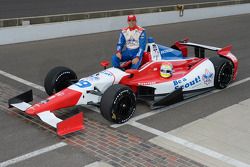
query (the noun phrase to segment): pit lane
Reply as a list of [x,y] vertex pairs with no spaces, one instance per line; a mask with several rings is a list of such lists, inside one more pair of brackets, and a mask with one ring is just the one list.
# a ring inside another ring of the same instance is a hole
[[[51,40],[2,46],[0,48],[0,61],[2,62],[1,69],[2,70],[19,77],[39,85],[43,85],[43,79],[48,71],[55,66],[66,66],[74,69],[79,76],[79,78],[90,75],[103,69],[99,66],[99,62],[104,59],[110,59],[111,55],[113,54],[119,32],[115,31],[114,32],[102,33],[66,38]],[[249,68],[248,63],[250,58],[246,56],[249,52],[248,47],[249,42],[248,37],[249,35],[247,30],[249,25],[244,21],[248,19],[249,15],[240,15],[242,16],[237,16],[197,21],[159,26],[147,27],[147,34],[154,37],[157,43],[168,45],[170,45],[176,40],[188,37],[193,41],[210,45],[222,47],[232,43],[233,47],[233,52],[239,59],[240,63],[238,81],[249,76],[248,72]],[[87,110],[85,113],[86,116],[97,120],[107,124],[110,124],[97,113]],[[136,115],[148,112],[149,108],[144,105],[138,105]],[[13,85],[13,81],[6,80],[7,83]],[[41,97],[46,97],[43,92]],[[220,97],[218,101],[224,101]],[[214,108],[214,112],[220,108]],[[178,126],[182,124],[177,121]],[[210,31],[212,27],[214,31]],[[26,87],[22,85],[23,89]],[[190,113],[186,115],[189,117]],[[185,123],[189,122],[188,119]]]
[[[101,59],[109,59],[113,52],[118,36],[118,31],[113,32],[103,33],[74,37],[28,43],[12,45],[0,46],[0,52],[1,70],[2,70],[42,86],[44,77],[49,69],[57,65],[62,65],[67,66],[75,70],[81,77],[89,75],[102,69],[98,64]],[[250,50],[248,47],[250,34],[249,29],[250,25],[247,21],[250,15],[244,15],[205,20],[182,23],[159,26],[147,27],[147,34],[154,37],[157,43],[171,45],[175,40],[183,38],[187,36],[194,42],[223,47],[229,43],[233,45],[233,52],[238,58],[240,62],[238,80],[249,77],[249,65],[250,59],[248,55]],[[248,88],[250,83],[248,82],[243,84],[186,104],[141,120],[139,122],[159,130],[166,132],[203,117],[213,113],[224,107],[230,106],[250,97],[250,92]],[[129,125],[123,125],[119,130],[139,135],[146,140],[155,136],[138,129]],[[89,118],[105,124],[110,125],[110,123],[103,119],[100,114],[81,108],[84,112],[85,116]],[[1,81],[13,86],[20,90],[27,90],[28,87],[7,78],[0,76]],[[136,115],[144,114],[150,110],[146,105],[138,105]],[[43,97],[47,96],[42,92],[36,91],[36,95]],[[11,130],[12,126],[8,126]],[[224,98],[226,95],[227,99]]]

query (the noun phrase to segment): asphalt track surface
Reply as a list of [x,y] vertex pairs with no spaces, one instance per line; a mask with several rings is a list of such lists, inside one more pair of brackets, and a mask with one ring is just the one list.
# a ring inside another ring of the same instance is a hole
[[[115,45],[118,37],[118,31],[109,32],[49,40],[10,45],[0,46],[0,60],[1,64],[0,69],[4,71],[39,85],[43,85],[43,78],[50,69],[57,65],[71,67],[81,78],[102,70],[98,63],[104,59],[109,59],[114,52]],[[181,23],[157,26],[146,27],[148,36],[153,36],[158,44],[170,45],[175,41],[187,37],[193,42],[222,47],[232,43],[233,47],[232,52],[236,55],[239,60],[239,71],[237,81],[250,77],[250,55],[250,40],[250,22],[248,22],[250,14],[242,15],[211,19]],[[179,106],[140,120],[138,122],[162,131],[166,132],[211,114],[223,108],[230,106],[246,99],[250,98],[250,81],[244,83]],[[42,148],[46,145],[50,145],[60,140],[50,134],[44,134],[33,127],[29,125],[24,125],[22,121],[14,120],[8,114],[0,112],[1,128],[1,137],[0,146],[2,147],[0,150],[6,150],[6,152],[0,154],[0,161],[12,158],[26,151]],[[96,160],[92,157],[89,157],[78,150],[73,150],[68,146],[49,153],[54,155],[56,159],[63,159],[59,156],[64,152],[69,155],[68,162],[72,162],[76,163],[85,160],[87,164]],[[138,135],[146,140],[154,137],[154,135],[129,125],[125,125],[118,128],[119,130]],[[86,117],[111,126],[111,124],[107,121],[98,113],[82,108],[81,109]],[[0,76],[0,80],[6,84],[16,87],[16,89],[21,91],[28,90],[28,87],[5,77]],[[136,116],[151,111],[145,104],[138,104]],[[44,161],[52,161],[47,154],[39,157],[39,162]],[[45,93],[35,89],[35,95],[42,97],[46,97]],[[31,159],[30,164],[36,164],[36,159]],[[18,149],[19,143],[25,147]],[[70,153],[76,152],[76,157]],[[67,166],[66,162],[59,163]]]
[[[181,1],[175,0],[168,1],[164,0],[125,0],[121,1],[115,0],[52,0],[54,1],[46,0],[41,1],[39,0],[0,0],[0,19],[15,18],[23,17],[40,16],[49,15],[62,14],[77,13],[81,12],[102,11],[122,9],[147,7],[158,6],[176,5]],[[219,0],[182,0],[181,3],[184,4],[190,3],[205,2],[211,2]]]

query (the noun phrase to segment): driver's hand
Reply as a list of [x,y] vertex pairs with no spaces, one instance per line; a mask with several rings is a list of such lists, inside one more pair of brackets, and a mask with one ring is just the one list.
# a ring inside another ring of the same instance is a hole
[[116,55],[121,61],[122,58],[122,54],[119,52],[117,52]]
[[137,64],[139,62],[139,58],[137,57],[132,60],[132,64]]

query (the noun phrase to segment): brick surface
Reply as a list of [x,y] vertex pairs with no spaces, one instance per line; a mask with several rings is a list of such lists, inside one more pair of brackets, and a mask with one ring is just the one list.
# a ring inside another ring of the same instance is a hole
[[[73,146],[83,150],[83,151],[96,157],[101,160],[106,162],[116,167],[124,166],[129,167],[135,166],[137,167],[154,166],[159,167],[164,166],[172,167],[177,167],[181,166],[184,167],[195,166],[200,167],[205,166],[187,158],[170,151],[162,148],[149,142],[144,140],[138,136],[132,135],[118,130],[110,127],[104,124],[91,120],[87,118],[84,118],[85,125],[85,129],[59,138],[64,141]],[[45,131],[49,132],[56,137],[56,134],[54,129],[48,126],[36,117],[28,116],[22,112],[15,109],[8,109],[7,103],[8,99],[21,93],[11,87],[0,82],[0,110],[6,111],[10,114],[16,119],[23,119],[25,123],[31,124],[31,126],[37,126]],[[71,116],[77,114],[75,113],[82,112],[76,107],[66,110],[61,110],[55,114],[60,118],[64,119]],[[42,100],[38,97],[34,97],[35,102]]]

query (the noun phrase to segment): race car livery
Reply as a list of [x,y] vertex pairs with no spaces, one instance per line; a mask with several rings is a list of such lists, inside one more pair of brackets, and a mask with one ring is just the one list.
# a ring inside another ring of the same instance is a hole
[[[137,69],[131,69],[131,60],[120,65],[122,68],[109,67],[109,61],[100,62],[105,69],[93,75],[78,80],[75,72],[68,68],[64,67],[56,67],[47,74],[44,84],[45,89],[49,97],[46,99],[33,105],[27,103],[33,100],[31,90],[9,100],[9,106],[17,108],[32,116],[37,116],[46,123],[56,128],[58,135],[64,135],[84,128],[83,121],[83,114],[80,113],[63,121],[52,113],[60,109],[78,105],[89,106],[94,106],[100,109],[101,114],[108,120],[115,123],[123,123],[129,120],[133,115],[136,110],[136,101],[143,100],[153,109],[164,107],[215,89],[224,89],[236,78],[238,69],[238,60],[231,52],[232,46],[221,48],[203,45],[190,42],[186,39],[182,41],[175,42],[173,46],[169,47],[163,46],[155,43],[153,39],[149,38],[144,51],[141,66]],[[160,74],[161,66],[165,63],[171,64],[171,77],[162,77]],[[214,56],[207,58],[205,54],[206,49],[216,53]],[[194,56],[188,56],[188,47],[194,47]]]

